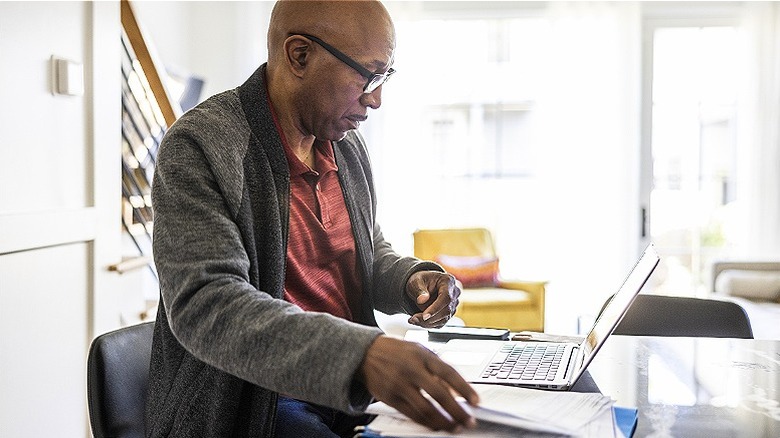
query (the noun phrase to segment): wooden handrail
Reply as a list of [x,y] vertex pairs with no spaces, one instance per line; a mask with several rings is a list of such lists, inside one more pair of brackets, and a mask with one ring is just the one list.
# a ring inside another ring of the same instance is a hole
[[158,60],[156,55],[150,46],[146,44],[146,39],[137,21],[131,4],[129,0],[121,0],[121,21],[134,52],[137,58],[140,63],[149,83],[150,88],[161,111],[168,127],[170,127],[174,122],[182,113],[180,106],[170,96],[160,74],[163,70],[162,65]]

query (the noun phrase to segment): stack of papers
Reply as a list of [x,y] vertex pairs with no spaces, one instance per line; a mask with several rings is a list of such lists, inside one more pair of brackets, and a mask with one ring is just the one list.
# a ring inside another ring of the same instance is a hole
[[[461,401],[467,410],[471,411],[478,422],[477,429],[463,430],[457,437],[510,437],[522,436],[522,431],[532,434],[546,434],[570,436],[599,437],[622,437],[623,435],[615,425],[615,418],[613,412],[613,402],[610,398],[597,393],[556,392],[497,385],[473,384],[474,389],[479,393],[481,401],[479,407],[472,407]],[[368,412],[379,416],[366,429],[364,436],[415,437],[445,437],[453,435],[446,432],[433,431],[414,422],[393,408],[380,402],[369,405]]]

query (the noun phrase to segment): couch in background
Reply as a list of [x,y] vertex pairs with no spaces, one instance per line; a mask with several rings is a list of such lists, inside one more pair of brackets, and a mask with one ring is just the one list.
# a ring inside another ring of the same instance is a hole
[[744,308],[750,319],[755,339],[780,339],[780,261],[754,261],[726,260],[713,262],[711,279],[712,291],[716,297],[736,302]]

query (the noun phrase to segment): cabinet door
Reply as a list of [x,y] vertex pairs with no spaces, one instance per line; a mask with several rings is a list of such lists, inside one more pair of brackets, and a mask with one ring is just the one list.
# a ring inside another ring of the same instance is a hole
[[84,405],[85,383],[85,352],[88,348],[90,245],[86,243],[75,243],[3,255],[0,260],[0,368],[0,431],[7,437],[87,436]]

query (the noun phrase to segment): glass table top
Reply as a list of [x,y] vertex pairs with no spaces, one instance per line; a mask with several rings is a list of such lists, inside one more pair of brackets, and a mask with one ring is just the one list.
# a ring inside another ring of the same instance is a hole
[[635,437],[780,437],[780,341],[700,338],[668,338],[611,336],[588,370],[601,392],[614,398],[617,406],[636,407],[640,411]]

